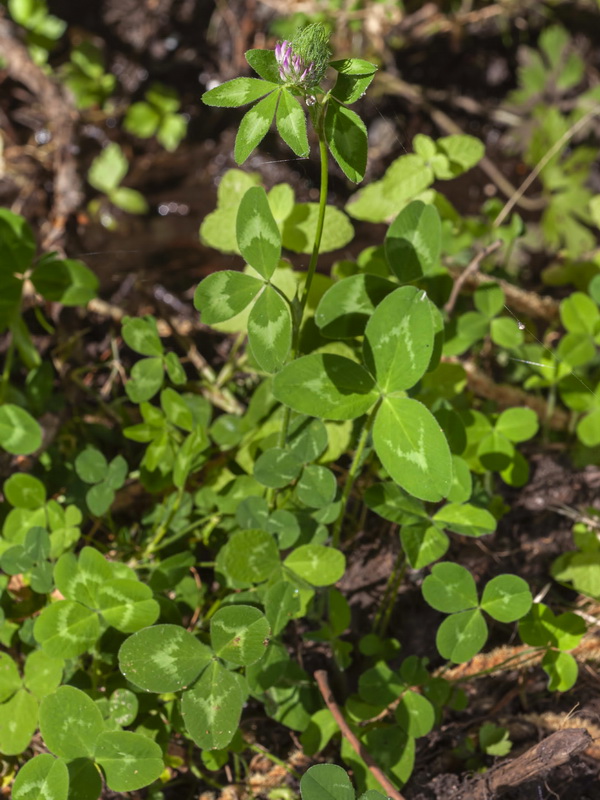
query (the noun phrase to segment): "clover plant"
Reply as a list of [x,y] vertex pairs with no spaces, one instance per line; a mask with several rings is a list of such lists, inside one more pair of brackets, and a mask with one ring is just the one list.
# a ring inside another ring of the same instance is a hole
[[14,21],[25,28],[27,32],[27,43],[29,51],[35,63],[39,65],[45,65],[50,51],[56,46],[56,42],[61,38],[67,27],[66,22],[49,13],[47,0],[8,0],[7,4],[9,13]]
[[[42,444],[42,431],[27,408],[28,400],[11,385],[11,375],[17,355],[31,374],[31,389],[35,392],[34,375],[43,373],[42,359],[32,339],[24,314],[26,283],[30,281],[35,291],[46,301],[59,302],[67,306],[85,305],[96,294],[98,282],[94,274],[78,259],[60,259],[55,252],[49,252],[36,259],[36,243],[32,230],[22,217],[6,209],[0,209],[0,251],[2,300],[0,306],[0,332],[8,331],[11,335],[0,383],[0,447],[13,454],[20,455],[34,453]],[[40,321],[48,330],[49,324],[36,309]]]
[[103,107],[115,89],[116,81],[115,76],[105,71],[105,62],[101,51],[92,41],[83,41],[71,50],[69,62],[63,66],[61,72],[62,80],[74,95],[77,107],[83,109],[94,106]]
[[175,151],[187,132],[187,119],[182,115],[177,113],[180,106],[180,101],[176,91],[160,84],[154,84],[145,94],[145,100],[132,104],[127,111],[123,123],[125,130],[141,138],[148,138],[155,135],[160,144],[168,151]]
[[128,159],[121,148],[116,142],[107,145],[93,161],[88,172],[88,180],[91,186],[102,194],[105,198],[98,198],[91,201],[89,205],[90,212],[99,218],[103,226],[113,230],[117,224],[111,209],[110,204],[129,213],[142,214],[148,210],[147,202],[141,193],[136,190],[121,185],[129,169]]
[[[245,58],[258,77],[239,77],[204,93],[205,104],[224,107],[250,106],[240,122],[233,155],[243,165],[272,126],[298,157],[309,157],[311,141],[317,141],[321,169],[319,203],[301,203],[285,182],[265,188],[260,175],[234,168],[221,178],[216,209],[201,222],[200,239],[224,253],[242,256],[244,268],[219,270],[200,281],[193,298],[201,322],[234,339],[218,370],[206,364],[192,348],[178,355],[154,317],[124,317],[114,359],[125,378],[124,393],[111,403],[111,436],[83,417],[76,422],[86,439],[82,447],[67,436],[41,456],[31,473],[17,471],[4,482],[0,552],[0,642],[12,652],[0,655],[0,753],[13,757],[26,751],[37,728],[47,751],[26,761],[12,783],[15,800],[97,798],[104,782],[113,792],[157,791],[184,762],[201,781],[232,759],[239,765],[248,747],[245,708],[294,732],[309,756],[335,742],[341,763],[352,771],[362,800],[379,800],[384,789],[362,755],[367,751],[394,787],[403,787],[413,771],[418,740],[469,702],[459,683],[394,637],[393,611],[407,575],[439,618],[435,639],[440,662],[463,663],[483,650],[490,634],[510,639],[516,626],[527,651],[541,657],[551,691],[566,691],[578,676],[573,651],[586,630],[581,617],[534,602],[527,582],[512,574],[487,575],[479,582],[459,561],[464,541],[492,535],[507,506],[495,491],[495,474],[512,487],[526,483],[529,467],[518,447],[538,433],[538,416],[530,409],[472,403],[466,367],[456,357],[485,350],[525,370],[531,386],[555,389],[576,410],[588,413],[577,429],[582,443],[597,444],[597,407],[573,391],[572,375],[595,378],[600,293],[593,279],[559,307],[566,333],[557,347],[556,372],[531,374],[530,367],[556,357],[507,311],[505,290],[491,277],[452,304],[452,270],[465,266],[478,245],[501,240],[494,258],[505,258],[523,229],[517,216],[495,227],[489,207],[480,219],[461,218],[436,187],[470,169],[483,157],[483,145],[472,136],[415,137],[414,152],[396,159],[381,178],[353,194],[344,211],[327,204],[330,168],[355,184],[366,174],[367,131],[353,106],[368,89],[378,66],[362,59],[331,59],[326,28],[314,23],[270,50],[250,49]],[[21,313],[26,278],[45,300],[81,305],[94,296],[97,281],[81,263],[47,254],[36,261],[33,235],[21,218],[4,210],[0,215],[0,326],[12,334],[8,362],[0,382],[0,445],[12,455],[30,455],[42,445],[37,420],[52,396],[52,383]],[[350,604],[341,587],[354,536],[366,514],[374,528],[391,521],[397,555],[369,632],[353,636]],[[115,205],[137,213],[146,209],[144,197],[120,185],[129,165],[118,145],[110,144],[90,166],[89,181]],[[589,571],[599,561],[596,535],[578,530],[576,548],[553,565],[556,578],[597,598],[600,589]],[[131,107],[127,128],[138,135],[162,135],[173,147],[183,125],[172,120],[179,105],[167,95]],[[320,764],[306,771],[299,786],[304,800],[355,800],[355,790],[342,765]],[[298,652],[311,643],[326,651],[336,672],[339,710],[362,750],[351,745]],[[334,263],[329,274],[317,270],[320,253],[347,247],[355,237],[351,218],[387,224],[383,243]],[[506,731],[487,725],[478,732],[479,751],[488,756],[508,753]],[[123,524],[116,512],[139,486],[146,499]],[[185,747],[180,760],[167,747],[174,731]],[[295,268],[291,254],[311,254],[306,271]],[[352,692],[344,678],[351,665],[359,672]]]

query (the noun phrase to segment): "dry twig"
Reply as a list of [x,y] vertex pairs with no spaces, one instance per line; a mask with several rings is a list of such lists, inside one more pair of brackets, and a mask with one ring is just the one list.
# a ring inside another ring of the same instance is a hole
[[329,686],[327,673],[323,670],[319,670],[314,673],[314,677],[324,700],[327,706],[339,727],[342,734],[352,747],[355,752],[364,762],[370,771],[393,800],[405,800],[404,796],[394,787],[387,777],[375,763],[373,759],[349,727],[336,702]]
[[485,773],[468,780],[449,800],[487,800],[498,797],[515,787],[545,775],[554,768],[566,763],[590,746],[592,739],[587,730],[580,728],[572,728],[555,732],[516,758],[508,759]]
[[482,261],[488,256],[500,248],[502,244],[502,240],[496,240],[481,251],[474,257],[467,267],[456,276],[450,297],[444,307],[445,312],[449,315],[452,313],[462,287],[467,280],[477,272]]
[[[470,391],[479,397],[494,400],[500,406],[505,408],[525,406],[532,409],[538,416],[541,422],[548,425],[552,430],[565,431],[569,429],[570,415],[561,409],[555,408],[549,417],[549,406],[543,398],[534,396],[516,387],[496,383],[484,373],[471,361],[459,362],[465,370]],[[443,359],[452,362],[454,358]]]

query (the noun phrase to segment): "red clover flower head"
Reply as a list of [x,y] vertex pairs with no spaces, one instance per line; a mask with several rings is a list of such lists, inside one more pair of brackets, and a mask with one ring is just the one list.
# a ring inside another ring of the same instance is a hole
[[300,30],[292,42],[285,40],[277,44],[275,48],[275,56],[279,69],[280,80],[305,90],[310,90],[320,82],[324,75],[331,53],[328,42],[329,36],[325,27],[320,23],[314,23]]

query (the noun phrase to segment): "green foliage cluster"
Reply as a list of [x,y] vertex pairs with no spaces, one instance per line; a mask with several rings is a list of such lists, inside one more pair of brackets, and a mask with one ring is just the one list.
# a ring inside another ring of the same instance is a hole
[[[174,152],[186,135],[188,121],[186,115],[178,113],[181,103],[178,93],[174,88],[158,83],[151,84],[144,95],[144,100],[130,104],[118,97],[118,83],[115,75],[107,70],[102,49],[92,38],[84,38],[78,33],[67,60],[58,65],[54,74],[72,94],[76,107],[83,112],[101,109],[107,116],[122,116],[122,129],[137,137],[144,139],[154,138],[166,151]],[[88,174],[89,184],[101,194],[90,202],[89,210],[109,230],[117,229],[118,223],[113,207],[132,214],[144,214],[149,210],[144,196],[134,190],[120,185],[129,170],[129,160],[118,143],[108,142],[91,164]],[[49,13],[46,0],[7,0],[6,5],[11,18],[26,31],[26,41],[32,60],[48,72],[52,71],[48,63],[49,57],[65,33],[68,23]]]
[[[567,691],[578,678],[572,653],[587,629],[581,617],[534,601],[529,585],[517,575],[501,574],[479,584],[458,559],[463,539],[490,536],[506,509],[495,489],[495,477],[516,488],[528,480],[528,464],[519,446],[537,436],[538,416],[529,408],[474,404],[459,356],[486,348],[503,357],[508,381],[527,374],[526,388],[554,390],[577,415],[576,436],[588,452],[600,443],[600,412],[596,400],[600,289],[594,276],[559,305],[564,332],[550,349],[507,310],[505,291],[492,276],[447,312],[453,282],[450,267],[467,263],[476,249],[500,238],[505,259],[524,231],[518,216],[497,227],[489,208],[478,218],[462,218],[435,185],[467,172],[483,157],[483,145],[471,136],[415,137],[414,151],[392,162],[384,176],[353,195],[344,211],[327,205],[328,156],[352,183],[364,177],[367,152],[366,126],[349,107],[367,90],[377,66],[358,58],[332,61],[335,83],[328,89],[281,75],[281,51],[250,50],[246,59],[259,78],[236,78],[204,94],[206,104],[229,107],[253,104],[242,119],[235,143],[235,159],[242,165],[274,123],[283,140],[299,156],[309,152],[305,106],[319,145],[322,175],[319,203],[297,203],[291,186],[279,184],[266,191],[258,175],[231,169],[221,180],[217,209],[202,221],[201,239],[225,253],[241,254],[245,267],[211,274],[197,286],[193,301],[204,324],[239,336],[219,374],[194,375],[186,357],[166,348],[154,317],[124,318],[120,334],[132,365],[112,412],[122,424],[111,439],[92,427],[68,449],[53,445],[41,451],[34,467],[4,481],[0,546],[0,642],[9,652],[0,655],[0,753],[14,757],[26,752],[38,727],[48,752],[26,761],[12,784],[15,800],[97,798],[104,781],[116,793],[151,786],[158,792],[178,763],[166,750],[172,732],[201,750],[203,771],[213,771],[244,753],[243,714],[246,705],[297,733],[306,753],[314,756],[341,735],[289,639],[301,619],[305,640],[326,646],[337,671],[358,670],[357,688],[338,704],[351,729],[396,787],[405,784],[414,769],[416,741],[468,703],[466,693],[419,654],[406,654],[388,629],[398,590],[409,570],[433,616],[442,614],[435,641],[441,662],[464,664],[485,647],[491,627],[498,638],[516,636],[542,660],[550,691]],[[39,417],[53,400],[53,366],[42,362],[23,314],[26,284],[45,301],[82,306],[96,294],[97,281],[83,263],[47,254],[35,260],[35,240],[24,219],[3,210],[0,214],[0,331],[10,332],[9,358],[0,382],[0,446],[10,454],[27,457],[43,447]],[[399,555],[368,635],[352,632],[350,601],[336,585],[344,577],[354,529],[350,508],[395,525]],[[552,567],[555,579],[600,600],[598,536],[592,523],[575,528],[575,551],[562,555]],[[176,147],[183,130],[176,97],[158,88],[129,110],[125,127],[139,136],[157,135],[166,147]],[[90,169],[89,181],[115,205],[138,214],[145,210],[145,198],[121,185],[129,165],[118,144],[105,147]],[[300,787],[304,800],[355,800],[355,790],[341,766],[318,765],[305,772]],[[334,264],[329,275],[315,272],[319,253],[349,245],[355,233],[350,218],[387,224],[383,243]],[[380,800],[382,786],[344,737],[338,755],[354,775],[363,800]],[[141,487],[151,501],[128,526],[112,511],[123,486]],[[96,94],[86,78],[103,81],[95,56],[81,52],[67,78],[81,87],[80,103]],[[505,730],[487,725],[465,750],[503,756],[511,747]],[[312,254],[307,272],[295,270],[284,251]],[[27,377],[22,387],[15,379],[17,359]],[[558,158],[555,169],[564,176],[571,168]],[[40,307],[35,307],[39,325],[50,326]],[[531,89],[534,79],[524,70],[522,84]],[[20,596],[13,575],[27,591]],[[312,52],[303,39],[303,59]]]

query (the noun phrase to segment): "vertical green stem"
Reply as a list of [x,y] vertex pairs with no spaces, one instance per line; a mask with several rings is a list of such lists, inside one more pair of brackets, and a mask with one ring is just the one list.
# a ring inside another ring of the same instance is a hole
[[5,402],[8,386],[10,382],[10,376],[15,350],[15,340],[14,335],[11,334],[10,342],[8,346],[4,368],[0,380],[0,404]]
[[373,625],[373,629],[375,633],[382,637],[385,635],[394,605],[396,596],[405,574],[406,570],[406,558],[402,548],[398,554],[394,567],[389,577],[383,599],[375,617]]
[[216,378],[215,383],[216,388],[220,389],[224,386],[234,373],[236,364],[236,358],[238,353],[246,338],[246,334],[243,330],[236,339],[229,353],[226,361]]
[[318,131],[319,135],[319,148],[321,164],[320,185],[320,193],[317,225],[314,244],[300,304],[300,312],[297,324],[294,358],[297,354],[298,346],[297,336],[298,337],[310,289],[315,272],[319,254],[324,224],[324,219],[326,210],[328,189],[328,163],[327,144],[324,135],[322,131]]
[[184,489],[180,488],[169,512],[167,516],[161,523],[157,529],[155,534],[145,549],[142,555],[142,560],[150,557],[156,550],[167,533],[170,525],[176,514],[179,508],[184,495]]
[[364,425],[356,447],[352,463],[346,477],[341,499],[341,508],[340,513],[335,523],[332,536],[332,543],[334,547],[339,547],[342,526],[345,516],[347,503],[358,472],[361,465],[362,456],[372,427],[376,412],[380,405],[379,401],[370,412]]
[[[316,269],[321,243],[327,202],[328,186],[328,161],[327,144],[322,130],[317,126],[317,132],[319,136],[319,149],[321,166],[320,177],[320,193],[317,223],[314,243],[299,307],[294,317],[294,327],[290,360],[294,360],[299,354],[299,339],[306,306],[312,282]],[[284,409],[282,423],[276,447],[285,448],[291,413],[291,409],[287,405]],[[272,508],[274,502],[275,490],[269,490],[267,494],[267,501]]]

